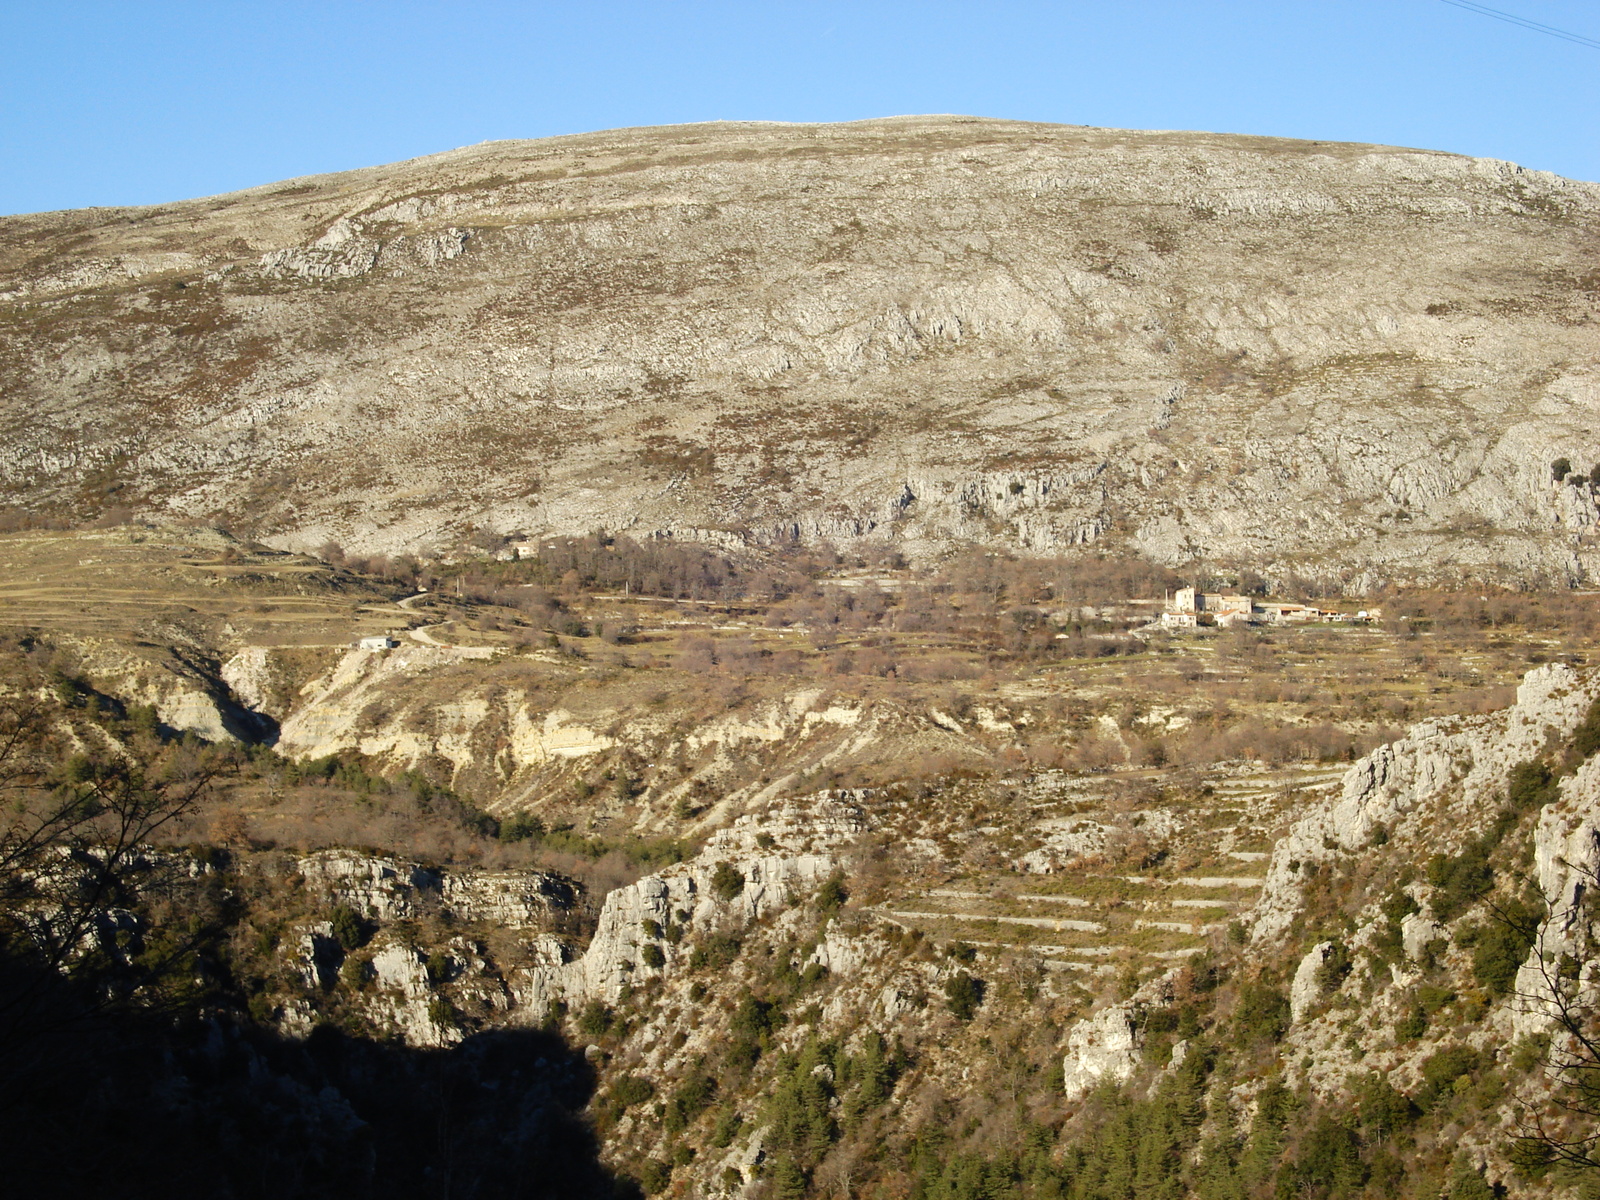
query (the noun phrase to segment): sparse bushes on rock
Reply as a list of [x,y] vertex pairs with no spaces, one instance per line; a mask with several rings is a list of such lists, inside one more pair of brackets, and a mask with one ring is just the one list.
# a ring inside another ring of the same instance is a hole
[[646,1101],[655,1095],[656,1089],[653,1082],[636,1074],[624,1074],[617,1078],[610,1087],[610,1098],[618,1110],[623,1110]]
[[713,1123],[710,1138],[712,1145],[718,1148],[725,1148],[730,1145],[744,1125],[744,1119],[735,1107],[728,1106],[721,1110]]
[[576,1022],[578,1030],[586,1036],[597,1038],[602,1037],[611,1031],[615,1023],[615,1017],[610,1008],[598,1000],[590,1000],[580,1012]]
[[1425,1111],[1437,1105],[1442,1098],[1454,1092],[1458,1081],[1465,1079],[1481,1065],[1480,1052],[1469,1046],[1457,1044],[1442,1048],[1423,1061],[1421,1073],[1423,1084],[1416,1097],[1416,1104]]
[[1426,870],[1427,881],[1434,890],[1429,902],[1435,917],[1442,922],[1451,921],[1492,892],[1497,878],[1490,858],[1526,812],[1534,811],[1553,801],[1558,794],[1559,777],[1547,763],[1535,760],[1517,764],[1508,775],[1505,805],[1487,830],[1468,841],[1458,855],[1435,854],[1429,859]]
[[746,994],[740,1001],[730,1020],[730,1033],[733,1039],[733,1046],[729,1055],[736,1061],[754,1062],[769,1044],[772,1034],[783,1022],[783,1016],[776,1003]]
[[1545,915],[1543,905],[1519,897],[1497,906],[1491,920],[1482,926],[1463,931],[1461,941],[1472,948],[1472,966],[1474,978],[1492,998],[1511,992],[1518,971],[1535,942],[1539,923]]
[[825,914],[834,912],[841,908],[848,899],[849,893],[844,885],[842,874],[835,872],[826,879],[816,893],[815,902],[819,912]]
[[947,1009],[958,1021],[971,1021],[984,998],[984,983],[964,970],[958,972],[947,981],[944,988]]
[[1341,940],[1332,942],[1322,962],[1316,969],[1315,982],[1319,990],[1327,992],[1337,989],[1349,975],[1353,966],[1348,947]]
[[500,820],[497,839],[506,843],[514,843],[530,839],[542,839],[547,831],[543,821],[530,813],[518,812]]
[[713,894],[723,902],[731,901],[742,893],[746,882],[743,874],[728,861],[718,862],[710,881]]
[[375,976],[370,959],[348,956],[339,969],[339,980],[347,987],[355,991],[363,990]]
[[1251,981],[1241,985],[1233,1019],[1236,1040],[1243,1046],[1263,1040],[1277,1042],[1288,1029],[1291,1013],[1289,1000],[1282,990],[1264,981]]
[[370,936],[370,928],[365,920],[349,905],[339,904],[332,909],[329,919],[332,927],[333,935],[343,949],[347,951],[357,949],[365,945]]
[[1457,998],[1455,992],[1448,988],[1434,984],[1423,984],[1417,988],[1416,1002],[1429,1019]]
[[1489,848],[1483,839],[1472,839],[1459,855],[1434,854],[1428,861],[1426,874],[1428,882],[1435,890],[1430,903],[1436,917],[1443,922],[1451,921],[1469,906],[1489,893],[1494,884],[1494,873],[1489,863]]
[[[1535,760],[1518,763],[1509,774],[1507,785],[1507,802],[1515,813],[1527,812],[1542,806],[1556,799],[1558,779],[1555,772],[1544,762]],[[1586,734],[1587,721],[1578,731],[1587,739],[1590,735],[1600,738],[1600,726]]]
[[666,1103],[663,1116],[664,1128],[670,1133],[681,1132],[715,1101],[717,1090],[716,1080],[704,1062],[697,1063],[688,1071],[680,1084],[673,1090]]
[[1397,1043],[1409,1042],[1421,1037],[1428,1029],[1428,1015],[1421,1003],[1414,1003],[1395,1024],[1395,1038]]
[[1445,1200],[1495,1200],[1499,1193],[1485,1179],[1468,1158],[1463,1155],[1457,1158],[1453,1168]]
[[1381,920],[1373,936],[1368,941],[1369,951],[1382,966],[1401,961],[1405,954],[1402,925],[1404,918],[1420,911],[1420,906],[1407,890],[1396,886],[1383,901],[1380,907]]
[[638,1183],[646,1195],[656,1195],[666,1190],[670,1184],[672,1171],[670,1166],[665,1162],[655,1158],[649,1158],[641,1164],[638,1171]]
[[1420,1114],[1416,1106],[1408,1096],[1394,1088],[1383,1076],[1370,1073],[1357,1080],[1354,1090],[1358,1113],[1362,1126],[1382,1136],[1398,1132],[1413,1123]]
[[450,1000],[442,996],[435,996],[428,1001],[428,1019],[438,1028],[443,1030],[456,1029],[460,1024],[460,1015]]
[[1597,699],[1588,709],[1583,720],[1574,732],[1569,742],[1569,761],[1573,767],[1586,760],[1600,750],[1600,699]]
[[694,946],[689,959],[689,969],[694,972],[719,969],[733,962],[738,955],[742,944],[740,938],[730,933],[711,933],[702,935]]

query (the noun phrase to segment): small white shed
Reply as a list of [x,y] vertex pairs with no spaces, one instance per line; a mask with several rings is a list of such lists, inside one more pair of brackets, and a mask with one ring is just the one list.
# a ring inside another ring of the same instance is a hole
[[378,635],[380,636],[363,637],[357,643],[357,648],[362,650],[375,651],[387,650],[398,646],[399,642],[388,635]]

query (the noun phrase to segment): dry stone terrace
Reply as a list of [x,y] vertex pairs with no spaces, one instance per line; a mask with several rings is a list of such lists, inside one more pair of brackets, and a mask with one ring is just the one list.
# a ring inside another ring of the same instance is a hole
[[[1004,868],[950,873],[948,859],[928,862],[924,875],[946,880],[934,886],[909,886],[875,905],[881,917],[939,940],[1050,958],[1058,966],[1097,974],[1138,973],[1200,951],[1237,921],[1247,927],[1264,879],[1271,848],[1287,825],[1308,806],[1337,794],[1346,766],[1301,763],[1274,770],[1251,764],[1227,764],[1183,781],[1193,798],[1180,807],[1132,808],[1126,777],[1048,775],[1018,784],[1020,820],[951,841],[973,847],[985,840],[1020,845],[1050,841],[1064,809],[1076,825],[1093,825],[1099,833],[1088,853],[1057,859],[1046,872],[1036,851],[1022,854]],[[1164,781],[1158,772],[1129,772],[1143,788],[1159,788]],[[939,853],[937,843],[925,837],[902,843],[911,852]]]

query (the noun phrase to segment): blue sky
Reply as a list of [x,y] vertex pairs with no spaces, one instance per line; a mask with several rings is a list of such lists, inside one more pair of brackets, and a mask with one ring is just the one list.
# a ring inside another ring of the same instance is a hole
[[[929,111],[1132,128],[1178,128],[1407,145],[1503,158],[1582,179],[1600,180],[1600,52],[1430,0],[1061,0],[1054,3],[938,2],[507,3],[496,0],[295,2],[0,0],[0,214],[94,205],[157,203],[432,153],[489,139],[545,136],[624,126],[722,119],[829,121]],[[1600,5],[1591,0],[1498,0],[1492,7],[1600,39]]]

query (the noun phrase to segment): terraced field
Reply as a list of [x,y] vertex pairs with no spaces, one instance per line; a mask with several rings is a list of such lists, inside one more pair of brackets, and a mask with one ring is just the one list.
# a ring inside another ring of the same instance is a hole
[[104,530],[32,531],[0,536],[0,628],[27,628],[79,636],[132,637],[177,629],[208,643],[226,628],[223,638],[258,645],[332,647],[409,622],[411,616],[395,607],[371,579],[335,570],[314,558],[246,546],[208,529],[122,527]]
[[[1109,975],[1153,966],[1198,953],[1255,905],[1275,837],[1304,803],[1338,789],[1344,765],[1300,764],[1276,770],[1235,763],[1213,769],[1198,781],[1197,800],[1187,807],[1128,808],[1123,793],[1133,779],[1146,787],[1162,782],[1162,772],[1120,772],[1094,776],[1057,776],[1034,786],[1058,793],[1055,799],[1029,799],[1033,838],[1045,842],[1065,828],[1078,834],[1078,848],[1100,850],[1064,860],[1049,871],[1038,870],[1041,859],[1027,854],[1006,869],[971,872],[888,899],[877,909],[884,918],[938,940],[1043,955],[1060,968]],[[1154,833],[1141,868],[1129,869],[1126,851],[1147,827]]]

